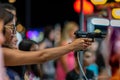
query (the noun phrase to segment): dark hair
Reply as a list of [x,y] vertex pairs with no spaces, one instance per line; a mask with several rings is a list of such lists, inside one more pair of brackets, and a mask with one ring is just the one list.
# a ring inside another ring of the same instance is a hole
[[14,15],[10,12],[6,10],[6,17],[4,25],[5,23],[5,25],[12,21],[14,17]]
[[[14,16],[11,12],[7,11],[6,12],[6,17],[4,21],[4,25],[5,25],[12,21]],[[5,26],[3,29],[3,33],[5,36]]]
[[[14,17],[14,15],[9,11],[8,10],[16,10],[16,8],[12,4],[9,4],[9,3],[3,3],[1,4],[1,7],[6,10],[7,16],[6,16],[7,18],[6,18],[6,21],[5,24],[9,23],[10,21],[12,21]],[[7,10],[7,9],[9,9]]]
[[7,3],[2,3],[2,6],[4,9],[15,10],[17,9],[11,4]]
[[[26,51],[30,51],[30,47],[31,48],[33,44],[37,44],[35,41],[27,39],[25,39],[21,41],[19,45],[19,50]],[[32,71],[35,75],[35,76],[39,77],[40,75],[40,73],[39,72],[36,64],[32,64],[34,65],[30,65]],[[26,65],[26,67],[27,67],[27,66]]]
[[44,37],[49,39],[49,35],[50,33],[53,29],[54,28],[50,25],[48,26],[46,26],[44,30]]
[[6,20],[7,21],[8,14],[6,10],[5,9],[1,7],[1,3],[0,6],[0,20],[3,20],[5,24],[6,22],[7,24]]
[[35,41],[27,39],[25,39],[21,41],[19,45],[19,49],[25,51],[30,51],[30,47],[31,48],[33,44],[37,44]]
[[[3,8],[2,7],[0,3],[0,20],[3,20],[4,21],[4,25],[5,25],[11,21],[13,20],[14,15]],[[3,27],[3,34],[5,34],[5,29]]]

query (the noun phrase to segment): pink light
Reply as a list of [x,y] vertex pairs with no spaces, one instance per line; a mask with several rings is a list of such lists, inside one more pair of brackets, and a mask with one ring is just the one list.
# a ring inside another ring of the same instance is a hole
[[39,36],[39,32],[35,30],[33,31],[27,31],[26,36],[26,37],[30,39],[37,38]]

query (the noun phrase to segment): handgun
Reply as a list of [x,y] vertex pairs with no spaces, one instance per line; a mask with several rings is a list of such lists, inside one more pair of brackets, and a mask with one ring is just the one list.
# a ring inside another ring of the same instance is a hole
[[81,31],[77,31],[75,32],[76,38],[92,38],[92,41],[94,41],[94,38],[105,38],[106,36],[106,32],[85,32]]

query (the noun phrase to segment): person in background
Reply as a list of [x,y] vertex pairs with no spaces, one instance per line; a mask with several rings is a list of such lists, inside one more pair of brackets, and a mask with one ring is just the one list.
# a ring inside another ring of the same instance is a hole
[[111,49],[110,51],[111,47],[111,41],[110,40],[112,31],[112,27],[108,27],[107,33],[105,38],[103,40],[99,40],[98,43],[99,43],[98,48],[96,52],[96,59],[97,57],[96,63],[98,66],[99,70],[99,74],[98,79],[101,80],[109,80],[109,78],[111,75],[111,68],[109,64],[109,59],[110,57],[109,58],[110,54]]
[[[40,80],[41,75],[40,77],[41,74],[40,73],[41,69],[40,71],[37,65],[38,64],[32,64],[34,65],[25,65],[24,78],[24,80]],[[26,39],[22,41],[21,41],[19,45],[19,50],[26,51],[37,51],[39,49],[39,45],[34,41],[32,40]]]
[[[44,30],[44,39],[42,43],[40,45],[40,49],[43,49],[50,48],[54,47],[54,42],[55,36],[54,32],[55,34],[53,27],[51,26],[46,26]],[[47,62],[46,62],[41,65],[42,73],[43,75],[42,79],[45,80],[55,80],[55,69],[54,62],[56,61],[52,60]]]
[[55,33],[54,37],[55,35],[54,46],[56,46],[57,48],[57,45],[58,47],[62,36],[61,35],[61,25],[62,24],[58,23],[53,27],[55,27],[54,30],[54,35]]
[[[86,50],[85,52],[84,50],[83,61],[83,70],[88,80],[94,80],[93,77],[94,79],[94,75],[93,71],[90,70],[85,67],[88,66],[92,63],[92,57],[93,53],[88,50]],[[67,73],[66,80],[79,80],[79,76],[80,72],[79,73],[80,69],[78,61],[77,53],[74,54],[75,60],[75,68],[74,69]],[[83,75],[83,80],[87,80],[86,79]]]
[[111,36],[110,39],[110,44],[111,42],[110,47],[111,47],[110,50],[109,61],[110,67],[111,65],[111,69],[112,77],[111,75],[110,80],[120,80],[120,28],[118,27],[114,27],[112,30]]
[[96,58],[95,62],[97,66],[96,65],[97,72],[98,70],[98,75],[95,75],[95,77],[99,80],[108,80],[106,78],[107,76],[105,75],[108,75],[105,64],[105,61],[103,56],[101,52],[102,51],[101,48],[101,44],[103,40],[102,39],[99,39],[95,41],[99,44],[98,45],[96,52],[95,50]]
[[91,46],[88,48],[91,52],[93,55],[92,54],[93,59],[92,57],[92,63],[88,66],[86,66],[86,68],[94,72],[94,76],[96,76],[97,77],[99,73],[98,66],[96,63],[96,55],[97,53],[96,52],[99,44],[96,40],[95,42],[93,42]]
[[[72,51],[70,52],[68,52],[70,53],[63,56],[58,59],[56,65],[57,63],[56,72],[56,80],[65,80],[66,74],[74,68],[74,52]],[[59,46],[64,46],[72,42],[75,38],[74,32],[78,30],[78,24],[76,22],[72,21],[69,21],[65,23],[64,28],[62,32],[60,44]]]

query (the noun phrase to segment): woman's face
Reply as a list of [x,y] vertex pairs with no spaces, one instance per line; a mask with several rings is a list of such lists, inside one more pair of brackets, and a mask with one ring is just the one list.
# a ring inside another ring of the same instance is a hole
[[74,34],[78,29],[78,27],[76,26],[70,30],[69,34],[70,38],[74,39],[75,38],[75,34]]
[[39,45],[35,44],[33,44],[30,50],[31,51],[35,51],[39,50]]
[[49,35],[49,39],[52,41],[54,41],[55,35],[55,34],[54,30],[52,30]]
[[11,42],[10,41],[11,48],[17,49],[18,48],[17,43],[18,40],[16,36],[17,35],[13,35]]
[[[12,22],[11,20],[11,22],[5,25],[5,38],[8,45],[12,46],[16,46],[17,44],[16,31],[15,25],[13,20]],[[13,45],[13,43],[14,43],[14,44]]]

